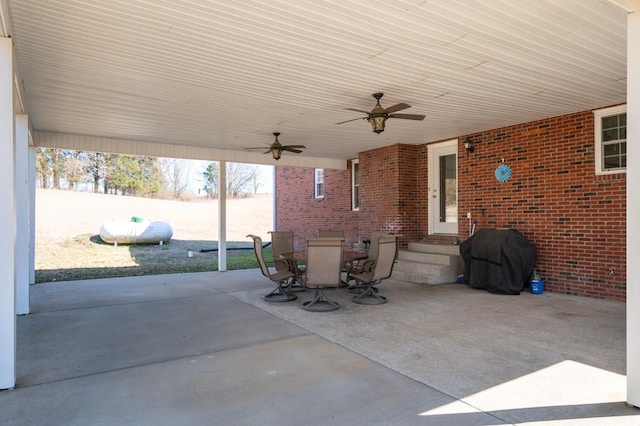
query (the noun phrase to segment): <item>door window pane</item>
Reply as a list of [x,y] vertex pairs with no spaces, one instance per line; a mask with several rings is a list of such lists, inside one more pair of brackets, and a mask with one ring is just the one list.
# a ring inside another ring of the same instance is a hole
[[439,218],[439,222],[453,223],[457,223],[458,214],[457,203],[457,184],[456,161],[456,155],[440,156],[440,195]]

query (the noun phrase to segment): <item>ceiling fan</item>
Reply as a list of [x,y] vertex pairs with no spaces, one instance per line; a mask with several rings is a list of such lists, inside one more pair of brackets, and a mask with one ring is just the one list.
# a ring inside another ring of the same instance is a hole
[[379,92],[372,95],[376,100],[376,104],[370,112],[351,108],[345,108],[348,110],[360,112],[367,114],[366,116],[337,123],[335,124],[341,124],[352,121],[363,119],[368,120],[371,124],[375,133],[379,134],[384,131],[386,120],[389,118],[396,118],[414,120],[423,120],[426,116],[415,114],[396,114],[395,112],[410,108],[411,106],[405,103],[400,103],[384,109],[380,104],[380,100],[384,94]]
[[[279,160],[283,151],[287,151],[295,153],[301,153],[303,148],[307,148],[303,145],[283,145],[279,142],[278,137],[281,134],[278,132],[274,132],[275,140],[268,148],[263,154],[271,153],[275,160]],[[245,150],[263,149],[266,147],[252,147],[250,148],[245,148]]]

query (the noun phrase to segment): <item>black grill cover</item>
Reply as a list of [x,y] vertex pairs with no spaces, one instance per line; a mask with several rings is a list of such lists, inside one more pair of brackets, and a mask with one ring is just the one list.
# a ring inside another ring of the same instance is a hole
[[517,230],[480,229],[477,233],[460,244],[460,253],[464,263],[464,281],[473,288],[484,289],[492,293],[518,295],[529,281],[536,263],[537,255],[536,248]]

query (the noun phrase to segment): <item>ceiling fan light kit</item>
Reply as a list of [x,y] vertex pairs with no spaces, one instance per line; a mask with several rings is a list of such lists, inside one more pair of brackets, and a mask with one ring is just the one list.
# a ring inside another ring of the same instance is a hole
[[381,115],[374,115],[372,114],[368,119],[368,120],[372,126],[373,130],[373,132],[379,134],[384,131],[385,127],[385,124],[388,117],[383,114]]
[[279,148],[274,148],[269,152],[271,152],[273,157],[275,160],[279,160],[281,158],[282,150]]
[[[268,148],[264,153],[265,154],[271,153],[275,160],[279,160],[281,157],[283,152],[286,151],[294,153],[300,153],[307,147],[303,145],[283,145],[279,142],[278,138],[280,134],[279,132],[274,132],[275,140]],[[253,147],[244,149],[247,150],[264,149],[264,147]]]
[[383,96],[383,93],[379,92],[372,95],[376,100],[376,104],[370,112],[351,108],[346,109],[364,113],[368,116],[344,121],[335,124],[342,124],[348,122],[362,119],[366,119],[371,125],[374,133],[379,134],[384,131],[387,119],[392,118],[415,120],[423,120],[426,116],[417,114],[395,114],[395,112],[412,107],[405,103],[400,103],[384,109],[380,104],[380,100]]

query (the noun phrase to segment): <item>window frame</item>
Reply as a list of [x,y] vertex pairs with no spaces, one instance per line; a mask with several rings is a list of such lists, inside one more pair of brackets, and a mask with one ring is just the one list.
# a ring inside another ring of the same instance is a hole
[[[593,111],[594,117],[594,149],[595,159],[594,163],[596,175],[606,175],[611,174],[626,173],[628,167],[624,167],[612,169],[604,169],[603,158],[604,160],[604,147],[602,139],[602,122],[604,118],[615,116],[627,113],[627,104],[595,110]],[[627,143],[628,139],[626,137],[623,142]]]
[[[359,159],[352,159],[351,162],[351,177],[352,211],[359,211],[359,191],[360,185],[359,183]],[[357,168],[358,172],[356,173]]]
[[314,171],[314,198],[319,199],[324,198],[324,169],[315,168]]

